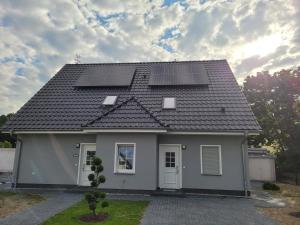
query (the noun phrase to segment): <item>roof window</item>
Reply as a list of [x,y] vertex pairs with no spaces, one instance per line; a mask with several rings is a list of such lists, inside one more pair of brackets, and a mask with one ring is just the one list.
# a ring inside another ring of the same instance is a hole
[[106,96],[102,104],[105,105],[114,105],[116,103],[117,97],[118,96]]
[[176,107],[176,98],[172,97],[167,97],[163,98],[163,108],[166,109],[175,109]]

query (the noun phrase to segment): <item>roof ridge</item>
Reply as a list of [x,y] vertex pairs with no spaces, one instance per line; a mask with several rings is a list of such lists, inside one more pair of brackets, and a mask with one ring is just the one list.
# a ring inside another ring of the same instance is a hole
[[192,60],[174,61],[148,61],[141,62],[143,61],[137,62],[119,62],[115,63],[111,62],[95,63],[68,63],[64,65],[79,65],[77,66],[84,65],[120,65],[137,64],[151,64],[168,63],[184,63],[207,62],[213,62],[228,61],[225,59],[214,59],[210,60]]
[[102,118],[106,116],[112,112],[116,110],[122,106],[126,104],[130,101],[132,100],[134,101],[147,113],[158,123],[162,126],[164,127],[168,127],[170,125],[165,124],[156,117],[153,112],[144,106],[135,96],[132,96],[130,97],[112,108],[109,110],[105,112],[95,119],[85,124],[80,125],[83,127],[86,127],[93,124],[94,123]]

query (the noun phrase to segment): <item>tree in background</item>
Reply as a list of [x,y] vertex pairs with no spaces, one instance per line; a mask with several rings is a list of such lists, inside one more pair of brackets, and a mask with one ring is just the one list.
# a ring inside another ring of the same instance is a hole
[[269,74],[269,72],[263,72],[259,73],[255,76],[248,76],[245,80],[243,89],[244,93],[247,98],[256,117],[263,130],[261,134],[249,139],[249,144],[258,147],[263,145],[266,146],[272,146],[276,150],[277,160],[277,165],[280,170],[289,171],[294,173],[297,181],[298,173],[300,172],[300,168],[296,158],[300,159],[300,75],[300,66],[296,69],[282,70],[273,74]]
[[[0,143],[1,147],[3,145],[7,146],[8,145],[7,142],[11,143],[11,144],[14,148],[16,144],[16,137],[15,135],[11,136],[10,134],[4,134],[0,132],[0,139],[1,145]],[[12,113],[10,113],[6,115],[1,115],[0,118],[0,129],[14,114]]]
[[10,113],[6,115],[1,115],[0,118],[0,127],[2,127],[5,123],[5,122],[11,118],[13,118],[11,117],[15,114],[14,113]]

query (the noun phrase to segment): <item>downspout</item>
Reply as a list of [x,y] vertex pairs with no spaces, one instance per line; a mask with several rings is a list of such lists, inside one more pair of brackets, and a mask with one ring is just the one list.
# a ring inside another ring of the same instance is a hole
[[247,141],[248,131],[245,131],[244,133],[244,137],[241,144],[242,158],[243,175],[243,179],[244,191],[245,197],[248,197],[248,175],[247,171],[246,156],[246,148],[248,147],[247,145]]
[[[16,188],[19,175],[19,170],[21,155],[23,142],[17,135],[17,145],[18,153],[17,157],[14,161],[14,165],[13,178],[13,189],[15,190]],[[13,130],[11,130],[10,135],[14,134],[13,133]]]

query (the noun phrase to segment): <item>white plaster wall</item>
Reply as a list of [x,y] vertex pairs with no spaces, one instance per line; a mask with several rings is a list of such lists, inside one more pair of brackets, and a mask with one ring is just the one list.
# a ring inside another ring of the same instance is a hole
[[11,172],[13,171],[13,167],[15,154],[15,148],[0,148],[0,172]]
[[250,178],[251,180],[266,181],[275,181],[276,178],[275,173],[275,161],[273,158],[269,158],[249,157],[249,172]]

